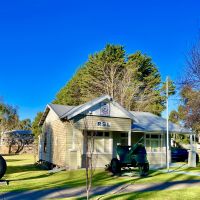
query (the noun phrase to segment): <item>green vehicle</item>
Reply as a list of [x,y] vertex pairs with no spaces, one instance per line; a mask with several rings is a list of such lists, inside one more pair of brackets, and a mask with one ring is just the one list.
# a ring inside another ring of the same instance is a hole
[[145,147],[142,143],[139,143],[141,140],[139,142],[132,146],[124,146],[118,145],[116,151],[117,149],[117,152],[118,158],[113,158],[111,161],[110,168],[113,174],[118,174],[121,172],[121,168],[130,167],[138,167],[140,176],[144,176],[148,175],[149,167],[149,163],[147,159],[147,155]]
[[3,177],[6,171],[7,167],[6,162],[2,156],[0,154],[0,179]]

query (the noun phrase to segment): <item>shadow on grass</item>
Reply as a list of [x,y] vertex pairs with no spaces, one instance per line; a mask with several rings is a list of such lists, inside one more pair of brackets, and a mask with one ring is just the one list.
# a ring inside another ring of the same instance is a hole
[[[182,192],[177,191],[173,191],[168,194],[169,193],[146,192],[138,192],[124,193],[113,195],[108,196],[101,198],[95,198],[95,196],[94,195],[93,199],[104,200],[116,199],[127,200],[142,199],[140,200],[147,199],[153,199],[157,200],[166,199],[177,200],[188,199],[199,199],[199,194],[197,193],[192,195],[192,198],[189,194],[183,197]],[[77,200],[83,200],[87,198],[85,198],[74,198]]]
[[22,161],[20,159],[8,159],[6,160],[7,164],[9,162],[13,162]]
[[[31,175],[28,177],[23,178],[19,178],[8,180],[12,183],[16,182],[17,183],[20,181],[33,180],[33,184],[22,184],[18,187],[13,188],[13,192],[9,192],[6,194],[7,196],[11,195],[15,199],[24,199],[27,194],[29,198],[29,194],[41,198],[43,198],[50,194],[52,194],[63,189],[63,188],[68,189],[72,188],[85,187],[85,171],[83,170],[72,171],[68,172],[59,172],[55,174],[55,180],[54,178],[54,174],[49,174],[46,170],[42,170],[32,164],[20,165],[16,165],[14,166],[8,166],[7,174],[25,172]],[[113,176],[111,173],[103,171],[98,172],[98,170],[94,173],[93,182],[93,188],[97,187],[99,190],[94,191],[95,195],[100,193],[100,195],[108,193],[121,186],[127,184],[131,184],[134,186],[138,180],[144,180],[148,178],[155,178],[165,174],[165,173],[159,171],[151,170],[149,171],[149,175],[146,177],[139,177],[139,174],[132,177],[124,177],[120,175],[118,176]],[[148,187],[142,189],[138,192],[145,192],[159,190],[164,190],[170,187],[175,185],[179,185],[186,182],[191,185],[200,181],[200,180],[195,180],[195,177],[188,176],[180,174],[176,174],[170,173],[174,175],[173,176],[157,184],[153,183],[148,185]],[[77,191],[73,193],[75,197],[76,196],[84,194],[85,189]],[[30,174],[34,171],[45,172],[41,174],[36,173]],[[70,195],[65,192],[65,194],[62,198],[66,197]],[[138,170],[134,169],[133,172],[138,173]],[[132,194],[131,199],[135,198],[135,196]],[[185,180],[179,181],[178,179],[182,178]],[[126,170],[123,172],[130,172],[130,170]],[[57,198],[61,198],[59,195],[58,194]],[[148,192],[144,195],[148,196]],[[15,191],[20,191],[20,194]],[[123,197],[124,194],[119,194]],[[39,190],[37,191],[31,191],[33,190]],[[50,179],[47,177],[52,177]],[[104,186],[108,184],[109,186]],[[15,162],[15,159],[12,160]],[[76,174],[79,173],[79,176]],[[61,177],[60,173],[62,173]]]
[[[156,192],[154,191],[161,191],[170,189],[171,187],[179,189],[193,186],[200,185],[200,181],[199,177],[192,176],[181,174],[173,174],[173,172],[165,173],[153,170],[149,171],[149,176],[135,179],[132,182],[127,188],[131,186],[132,187],[132,193],[126,193],[131,190],[131,189],[127,190],[126,189],[117,192],[113,197],[116,199],[120,198],[121,199],[129,199],[146,198],[150,197],[153,198],[153,196],[156,200]],[[135,183],[139,180],[146,179],[151,177],[155,177],[161,175],[166,175],[164,174],[168,174],[173,176],[163,181],[159,182],[158,182]],[[107,195],[103,195],[98,198],[99,199],[110,199],[111,197],[112,196],[107,197]],[[144,186],[139,189],[137,188],[135,191],[134,185],[140,184]],[[83,198],[76,198],[79,199],[85,199]],[[184,187],[185,183],[187,185]]]
[[40,175],[32,177],[17,179],[7,179],[7,181],[11,182],[15,181],[13,182],[17,181],[20,181],[31,180],[43,178],[46,178],[52,175],[53,174],[44,174]]
[[35,171],[42,170],[38,168],[40,167],[37,167],[33,164],[28,164],[26,165],[22,165],[16,166],[18,165],[12,166],[8,166],[7,169],[6,174],[18,173],[22,172]]
[[173,172],[178,171],[185,168],[187,165],[187,163],[185,163],[179,166],[174,168],[175,169],[170,172]]

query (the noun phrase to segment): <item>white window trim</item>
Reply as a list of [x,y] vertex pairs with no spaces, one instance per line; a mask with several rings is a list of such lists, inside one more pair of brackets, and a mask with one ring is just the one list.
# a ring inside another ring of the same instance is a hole
[[[103,146],[104,151],[102,152],[96,152],[96,149],[94,148],[95,151],[92,152],[93,155],[103,155],[101,154],[108,155],[112,155],[112,133],[109,131],[95,131],[98,132],[102,132],[103,134],[103,136],[93,136],[95,140],[95,138],[103,139],[104,148]],[[109,139],[110,144],[109,147],[109,151],[111,152],[105,152],[105,142],[104,144],[105,140],[105,139]],[[107,132],[109,133],[109,137],[105,136],[105,133]],[[89,139],[92,137],[90,136],[87,138]]]
[[[159,154],[163,153],[162,150],[163,146],[162,148],[163,137],[162,139],[163,134],[161,133],[153,132],[149,132],[151,133],[145,133],[145,148],[146,146],[146,140],[149,139],[150,141],[150,149],[152,149],[151,143],[151,135],[159,135],[160,137],[159,144],[160,142],[160,148],[159,146],[160,151],[156,152],[152,151],[147,151],[148,154]],[[149,135],[150,137],[150,138],[146,138],[146,135]]]

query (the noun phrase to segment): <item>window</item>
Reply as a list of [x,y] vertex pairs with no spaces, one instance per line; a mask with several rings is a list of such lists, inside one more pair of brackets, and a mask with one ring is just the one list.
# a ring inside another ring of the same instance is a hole
[[100,137],[103,137],[103,132],[95,132],[97,133],[93,135],[95,136]]
[[126,132],[122,133],[121,132],[121,136],[120,143],[123,147],[124,146],[128,145],[128,133]]
[[159,152],[160,151],[159,140],[157,139],[151,139],[151,151],[154,152]]
[[105,137],[109,137],[109,132],[105,132],[104,135]]
[[88,131],[87,134],[87,135],[89,138],[92,134],[92,132]]
[[161,150],[161,135],[157,134],[147,134],[146,137],[146,146],[145,144],[147,152],[160,152]]
[[124,137],[122,138],[128,137],[128,133],[127,132],[123,132],[122,134],[121,132],[121,137]]
[[104,139],[104,152],[106,153],[110,153],[110,139]]
[[43,150],[46,154],[47,150],[47,132],[45,132],[44,135],[44,143]]
[[89,141],[88,146],[90,151],[92,147],[93,154],[94,153],[111,153],[111,143],[112,145],[111,141],[110,134],[109,132],[99,132],[101,131],[93,132],[91,131],[87,133],[88,137],[88,143]]
[[95,138],[94,141],[94,151],[97,153],[103,153],[104,151],[104,139],[102,138]]

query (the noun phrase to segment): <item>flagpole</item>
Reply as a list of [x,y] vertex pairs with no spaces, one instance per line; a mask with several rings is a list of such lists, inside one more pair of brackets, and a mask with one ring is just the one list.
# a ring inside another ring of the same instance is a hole
[[166,119],[166,129],[167,141],[166,145],[167,143],[167,170],[169,173],[169,112],[168,97],[168,86],[169,88],[168,83],[168,75],[166,78],[166,116],[167,114]]

